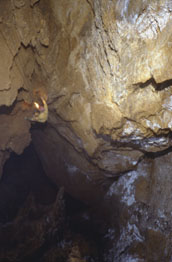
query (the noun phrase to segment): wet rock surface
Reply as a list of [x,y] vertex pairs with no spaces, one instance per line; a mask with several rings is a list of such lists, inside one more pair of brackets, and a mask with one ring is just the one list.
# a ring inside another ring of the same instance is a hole
[[[171,195],[172,97],[172,17],[172,4],[170,0],[137,1],[129,0],[109,1],[101,0],[49,0],[22,0],[8,1],[2,0],[0,4],[0,109],[0,175],[4,164],[12,152],[20,154],[32,140],[47,176],[60,187],[64,187],[71,196],[81,200],[99,213],[104,215],[109,227],[106,240],[111,242],[111,248],[101,256],[104,261],[171,261]],[[35,100],[35,93],[45,98],[48,104],[49,114],[47,123],[40,125],[32,123],[27,119],[32,115],[32,104]],[[49,252],[54,253],[53,248]]]

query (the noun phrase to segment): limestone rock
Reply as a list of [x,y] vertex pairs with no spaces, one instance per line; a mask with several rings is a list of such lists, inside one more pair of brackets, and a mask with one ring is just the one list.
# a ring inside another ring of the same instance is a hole
[[39,0],[30,0],[30,5],[33,7],[37,2],[38,4]]
[[109,149],[101,152],[98,154],[97,158],[94,156],[96,160],[93,162],[97,164],[99,168],[104,170],[105,172],[109,172],[111,175],[118,174],[120,175],[122,173],[131,170],[133,170],[137,165],[143,155],[142,153],[136,150],[134,150],[131,148],[119,148],[115,150],[113,150]]
[[14,3],[15,7],[20,8],[24,6],[25,4],[25,0],[14,0]]
[[[37,131],[33,132],[32,136],[34,145],[36,149],[39,153],[40,158],[46,173],[50,175],[47,175],[58,185],[64,186],[66,191],[75,198],[79,198],[81,200],[85,203],[89,203],[91,206],[96,205],[98,206],[103,198],[106,191],[102,185],[105,180],[104,174],[101,170],[84,158],[83,153],[75,151],[73,151],[73,146],[68,142],[64,140],[61,140],[61,136],[57,133],[51,127],[47,127],[44,131]],[[49,132],[50,136],[46,136]]]
[[[131,261],[134,253],[141,260],[157,261],[157,253],[162,261],[167,260],[170,253],[171,239],[170,231],[171,225],[170,172],[171,168],[172,94],[172,3],[168,0],[154,1],[114,0],[86,0],[56,0],[44,1],[17,0],[15,1],[0,1],[0,53],[1,57],[0,66],[1,93],[0,100],[0,152],[14,151],[20,154],[30,141],[30,123],[24,120],[30,112],[29,106],[33,99],[33,94],[40,80],[48,98],[49,116],[47,124],[39,129],[33,131],[33,141],[47,174],[57,184],[64,187],[71,195],[91,205],[98,206],[113,203],[114,207],[112,214],[116,228],[120,228],[120,235],[115,235],[114,261]],[[23,104],[29,104],[27,110],[16,110]],[[6,157],[1,156],[0,163],[4,163]],[[163,255],[163,250],[166,245],[167,253]],[[162,240],[162,248],[157,248]]]
[[[114,261],[125,261],[131,258],[137,257],[139,259],[146,261],[155,261],[161,258],[161,260],[168,261],[172,254],[171,251],[171,211],[172,213],[171,204],[171,199],[170,197],[172,188],[171,187],[171,160],[172,152],[154,159],[147,159],[139,163],[137,170],[128,173],[122,176],[118,181],[113,183],[108,192],[106,197],[112,202],[112,198],[114,201],[114,212],[118,212],[119,217],[116,222],[120,227],[120,234],[119,239],[117,236],[117,245],[114,246]],[[124,251],[126,246],[128,246],[128,251]],[[122,208],[118,209],[117,208],[122,205]],[[117,204],[118,201],[121,202]]]
[[[49,92],[51,104],[51,91],[64,94],[62,98],[53,101],[53,105],[56,109],[56,113],[66,120],[72,122],[71,127],[76,135],[81,139],[84,149],[91,157],[106,139],[102,135],[106,135],[108,140],[128,143],[134,147],[136,143],[141,150],[148,151],[158,151],[161,146],[163,150],[169,147],[171,142],[167,137],[171,129],[171,118],[170,99],[171,95],[170,68],[169,63],[165,73],[166,63],[166,55],[170,50],[170,2],[163,0],[160,9],[155,1],[143,3],[141,0],[137,8],[132,0],[127,6],[127,1],[116,2],[111,0],[107,3],[98,1],[82,3],[78,0],[74,8],[72,1],[55,2],[51,0],[51,5],[55,19],[55,25],[61,28],[57,35],[58,46],[57,55],[51,59],[51,68],[47,59],[50,59],[48,48],[44,56],[39,58],[39,64],[52,74],[52,79],[58,79],[58,84],[55,88],[55,81],[51,83],[52,88]],[[155,20],[151,24],[151,15]],[[50,28],[49,35],[53,34]],[[55,71],[50,71],[52,66]],[[161,18],[165,16],[165,21]]]
[[1,134],[0,143],[0,148],[5,151],[7,149],[11,151],[13,151],[19,154],[21,154],[26,146],[29,145],[29,144],[31,140],[29,131],[30,125],[30,123],[24,119],[24,114],[20,113],[19,113],[14,117],[13,115],[9,116],[4,115],[6,114],[0,116],[0,130]]

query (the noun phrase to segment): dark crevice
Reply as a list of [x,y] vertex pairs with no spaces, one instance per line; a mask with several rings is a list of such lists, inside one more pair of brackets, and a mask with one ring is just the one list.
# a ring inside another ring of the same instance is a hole
[[13,110],[14,108],[13,104],[12,106],[8,106],[2,105],[4,106],[0,106],[0,115],[3,114],[9,115]]
[[145,82],[143,83],[141,82],[134,85],[135,86],[139,86],[140,88],[144,88],[150,85],[151,85],[156,89],[154,90],[160,91],[171,86],[172,86],[172,79],[169,79],[159,83],[156,83],[155,79],[153,77],[151,78]]
[[16,99],[11,106],[8,106],[4,105],[0,106],[0,115],[6,114],[4,115],[10,115],[15,107],[17,103]]
[[170,146],[170,147],[164,150],[156,152],[145,152],[145,156],[148,158],[154,159],[160,157],[161,157],[167,154],[172,152],[172,146]]
[[[13,220],[21,206],[25,201],[30,192],[32,192],[38,201],[44,204],[49,204],[54,201],[57,192],[57,188],[48,178],[45,174],[41,164],[36,153],[32,144],[27,148],[26,148],[23,154],[19,155],[12,153],[10,158],[5,164],[3,169],[3,173],[2,177],[0,181],[0,223],[7,222]],[[45,192],[49,194],[45,196]]]
[[[147,151],[143,149],[145,144],[149,145],[149,142],[152,142],[152,140],[157,139],[163,138],[167,138],[170,140],[172,140],[172,131],[171,133],[170,129],[163,129],[166,133],[162,135],[156,135],[156,133],[151,137],[140,139],[136,139],[138,138],[133,139],[132,137],[127,137],[127,141],[125,141],[125,137],[120,140],[114,140],[112,139],[110,133],[109,135],[105,134],[97,133],[94,129],[92,130],[96,138],[101,139],[102,139],[106,142],[108,146],[108,150],[111,149],[118,150],[118,148],[124,147],[122,148],[128,147],[133,148],[131,149],[136,150],[146,153]],[[156,144],[156,141],[155,142]],[[158,146],[157,147],[158,149]]]
[[171,86],[172,86],[172,79],[171,79],[164,81],[160,83],[155,84],[157,85],[157,88],[156,89],[160,91]]
[[[18,102],[16,98],[13,103],[9,106],[4,105],[0,106],[0,116],[1,114],[10,115],[13,111]],[[28,91],[22,87],[18,89],[18,96],[21,92],[25,92],[27,93]],[[23,99],[19,100],[22,101],[22,100]]]
[[91,10],[95,18],[95,13],[94,8],[89,0],[86,0],[86,1],[90,7]]

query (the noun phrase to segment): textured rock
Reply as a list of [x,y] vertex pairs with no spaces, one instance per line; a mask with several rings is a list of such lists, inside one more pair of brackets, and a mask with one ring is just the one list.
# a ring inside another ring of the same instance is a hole
[[106,149],[100,153],[99,151],[96,158],[96,156],[95,154],[95,158],[99,160],[95,160],[94,163],[96,163],[100,169],[102,169],[107,172],[111,173],[112,175],[118,173],[119,175],[124,172],[134,169],[137,165],[140,160],[142,155],[144,155],[142,153],[136,150],[131,149],[133,148],[129,148],[125,147],[127,148],[117,148],[116,150]]
[[[57,114],[66,121],[71,122],[71,129],[81,140],[85,151],[91,156],[108,141],[122,143],[126,143],[145,151],[158,151],[171,146],[171,141],[167,136],[171,129],[171,118],[170,99],[171,95],[170,68],[170,61],[166,67],[166,55],[171,49],[170,45],[171,3],[163,0],[159,8],[156,1],[141,3],[136,7],[133,1],[125,1],[117,2],[111,1],[107,3],[99,1],[92,2],[88,1],[82,2],[78,0],[75,6],[72,1],[55,2],[51,1],[55,22],[53,30],[49,27],[49,35],[58,29],[56,39],[58,43],[58,48],[52,45],[47,49],[42,49],[45,56],[39,58],[39,63],[49,75],[51,88],[48,90],[50,110],[55,108]],[[161,19],[166,14],[166,19]],[[54,56],[49,56],[52,51]],[[70,141],[76,146],[76,142]]]
[[[104,205],[110,206],[109,210],[116,231],[120,229],[114,237],[114,261],[129,261],[133,259],[156,261],[159,257],[161,261],[170,261],[172,255],[170,250],[171,242],[171,224],[170,217],[171,213],[170,184],[171,157],[172,105],[172,4],[170,0],[153,1],[113,0],[84,0],[50,0],[1,1],[0,6],[0,77],[1,83],[0,110],[0,163],[3,164],[10,150],[20,154],[30,140],[29,130],[31,124],[24,118],[31,113],[31,104],[34,99],[34,95],[39,83],[40,94],[45,94],[48,98],[49,116],[47,125],[33,131],[33,141],[48,176],[52,178],[57,184],[64,186],[71,195],[99,208]],[[113,211],[110,203],[113,203]]]
[[13,151],[19,154],[21,154],[26,146],[29,145],[29,144],[31,140],[29,131],[30,123],[25,120],[24,117],[24,113],[23,115],[20,111],[15,117],[13,115],[9,116],[3,115],[0,116],[0,130],[1,134],[0,139],[0,149],[4,152],[7,148],[9,151]]
[[[124,0],[116,2],[110,0],[107,4],[103,1],[77,1],[74,6],[73,1],[50,1],[49,6],[43,1],[15,1],[14,6],[9,3],[2,2],[1,15],[1,65],[2,75],[1,105],[11,105],[17,97],[18,90],[22,87],[28,92],[27,100],[31,99],[31,92],[35,88],[32,79],[41,79],[46,87],[49,99],[50,111],[55,109],[56,114],[71,124],[70,128],[82,142],[83,148],[89,156],[93,156],[96,151],[109,142],[127,143],[131,146],[146,151],[159,151],[159,147],[166,148],[171,145],[171,139],[167,138],[171,130],[171,55],[171,37],[171,15],[171,2],[163,0],[160,5],[155,1],[140,2],[137,6],[131,1]],[[13,12],[14,16],[7,15],[6,10]],[[43,11],[48,7],[46,15]],[[49,14],[53,14],[51,21]],[[72,143],[77,146],[73,139]]]
[[61,141],[61,137],[55,132],[55,130],[50,127],[44,130],[44,132],[34,131],[32,135],[33,142],[35,147],[38,152],[44,168],[49,177],[54,181],[57,185],[64,186],[66,191],[72,196],[81,200],[86,203],[89,203],[91,206],[100,205],[102,200],[105,193],[105,189],[101,187],[105,178],[103,172],[99,170],[96,166],[91,165],[89,161],[84,158],[83,154],[73,151],[73,147],[66,141]]
[[172,225],[171,220],[171,214],[172,210],[171,205],[171,172],[170,174],[171,166],[171,160],[172,152],[153,160],[147,159],[140,163],[136,171],[130,172],[122,177],[120,177],[118,181],[113,183],[107,195],[107,199],[112,199],[116,200],[113,207],[115,213],[118,206],[118,218],[116,223],[120,226],[120,234],[116,241],[118,242],[114,247],[114,261],[128,261],[129,258],[144,261],[157,261],[161,260],[166,261],[170,261],[172,255],[171,248],[171,229]]
[[[139,2],[137,6],[131,1],[106,2],[102,1],[84,1],[77,0],[74,5],[73,1],[50,1],[49,5],[43,1],[15,1],[13,6],[3,2],[5,10],[12,10],[14,16],[7,16],[5,11],[1,11],[2,23],[0,24],[2,32],[1,46],[4,57],[3,63],[6,67],[0,66],[4,71],[2,82],[2,104],[11,105],[17,97],[17,92],[21,87],[26,90],[25,95],[20,93],[20,99],[32,101],[32,91],[35,87],[35,80],[41,80],[47,90],[50,112],[49,122],[55,126],[57,121],[51,120],[59,116],[70,124],[70,128],[65,123],[64,132],[69,128],[81,141],[83,150],[91,157],[104,150],[105,145],[112,144],[112,151],[119,150],[111,143],[117,143],[123,147],[123,143],[131,148],[143,151],[158,151],[167,148],[171,145],[171,140],[168,136],[171,130],[171,84],[170,80],[171,70],[170,64],[171,8],[170,2],[164,0],[159,7],[156,1]],[[73,138],[70,142],[77,148],[77,142]],[[10,41],[9,34],[13,35],[14,45]],[[137,161],[137,156],[134,160],[131,155],[132,161]],[[50,114],[55,110],[55,116]],[[11,26],[7,28],[7,21]],[[113,170],[114,174],[120,172]],[[12,25],[16,22],[16,28]]]

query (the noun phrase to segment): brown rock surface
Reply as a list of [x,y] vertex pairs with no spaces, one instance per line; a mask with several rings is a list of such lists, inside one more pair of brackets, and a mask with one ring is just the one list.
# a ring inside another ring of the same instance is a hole
[[[157,256],[149,255],[156,250],[160,258],[168,261],[172,255],[169,250],[171,243],[170,237],[171,223],[171,163],[172,99],[172,4],[170,0],[153,1],[113,0],[49,0],[22,0],[8,1],[2,0],[0,4],[0,159],[0,172],[11,151],[21,154],[23,150],[30,142],[30,122],[25,118],[32,113],[31,107],[37,87],[48,99],[49,114],[48,123],[43,126],[33,125],[32,134],[33,142],[48,176],[59,185],[64,187],[71,195],[95,206],[108,205],[112,202],[114,209],[110,217],[116,216],[114,224],[119,226],[121,235],[115,238],[114,259],[120,262],[139,257],[148,261],[156,261]],[[155,241],[155,246],[150,244],[156,237],[156,229],[160,240]],[[160,241],[164,242],[161,249],[157,250]],[[146,259],[142,254],[148,249]],[[165,240],[161,234],[165,234]]]
[[[18,96],[26,101],[32,101],[32,93],[37,81],[41,81],[47,90],[50,113],[49,122],[55,127],[57,115],[67,122],[64,124],[64,133],[68,129],[67,121],[70,125],[70,129],[80,140],[82,144],[81,148],[92,158],[97,151],[101,152],[105,146],[114,143],[121,143],[130,144],[130,148],[147,151],[158,151],[171,146],[171,140],[168,136],[171,130],[171,104],[170,53],[171,47],[170,43],[171,6],[169,2],[164,0],[159,7],[156,1],[141,3],[137,6],[131,1],[114,2],[94,1],[95,2],[77,0],[75,4],[71,1],[50,1],[48,5],[45,0],[39,1],[14,1],[14,5],[2,2],[1,15],[2,21],[0,25],[1,29],[1,67],[2,72],[1,105],[11,105]],[[77,147],[76,139],[71,139],[70,143]],[[11,11],[14,15],[7,15],[7,10]],[[112,145],[113,150],[119,150]],[[22,88],[22,92],[18,92]]]
[[[139,164],[136,171],[129,172],[125,175],[120,177],[118,181],[114,182],[111,186],[107,194],[106,198],[112,204],[114,212],[118,212],[118,217],[115,221],[112,215],[112,221],[120,227],[120,234],[117,238],[117,245],[114,244],[114,261],[127,261],[130,259],[134,259],[142,261],[157,261],[161,260],[166,261],[170,261],[171,254],[171,227],[172,229],[171,216],[172,212],[171,205],[171,158],[172,154],[168,153],[152,160],[153,159],[146,159]],[[115,239],[115,234],[112,230],[113,233],[111,237]]]

